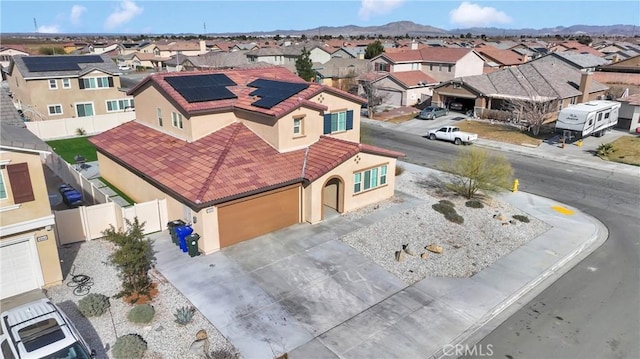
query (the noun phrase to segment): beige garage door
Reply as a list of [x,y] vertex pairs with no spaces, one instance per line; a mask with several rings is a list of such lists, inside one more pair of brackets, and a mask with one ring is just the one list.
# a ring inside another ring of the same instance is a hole
[[244,200],[235,201],[227,205],[218,206],[218,215],[220,242],[221,248],[298,223],[300,218],[299,209],[300,204],[299,187],[296,186],[270,192]]
[[35,289],[40,288],[41,278],[42,275],[33,238],[26,238],[25,240],[19,241],[11,241],[10,244],[4,243],[0,245],[0,298],[6,298]]

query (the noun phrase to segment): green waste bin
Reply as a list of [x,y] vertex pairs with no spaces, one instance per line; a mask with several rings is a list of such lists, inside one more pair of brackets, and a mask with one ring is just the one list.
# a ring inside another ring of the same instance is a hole
[[188,252],[189,256],[194,257],[199,255],[200,254],[198,248],[198,241],[201,237],[196,233],[195,233],[188,235],[186,239],[188,250]]
[[177,234],[175,230],[177,227],[186,225],[186,223],[180,219],[176,220],[174,220],[168,223],[167,224],[172,240],[173,244],[179,245]]

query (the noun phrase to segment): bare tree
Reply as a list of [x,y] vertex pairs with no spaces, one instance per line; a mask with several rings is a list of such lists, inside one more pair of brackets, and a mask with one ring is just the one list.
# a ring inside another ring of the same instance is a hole
[[528,129],[532,131],[534,136],[538,135],[542,126],[549,120],[558,108],[558,100],[552,98],[535,95],[529,97],[517,98],[511,98],[504,102],[503,106],[503,110],[511,112],[514,114],[516,122],[525,125]]

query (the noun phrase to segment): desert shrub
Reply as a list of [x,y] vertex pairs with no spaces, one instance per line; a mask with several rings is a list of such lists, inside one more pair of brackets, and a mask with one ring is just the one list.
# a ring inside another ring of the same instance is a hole
[[133,307],[130,311],[128,315],[128,320],[134,323],[148,323],[154,318],[155,310],[152,305],[148,304],[141,304]]
[[452,207],[455,207],[455,204],[452,202],[448,200],[444,199],[442,200],[440,200],[439,203],[445,205]]
[[[229,351],[226,349],[219,349],[213,351],[209,354],[208,358],[215,359],[237,359],[241,358],[240,353],[234,350],[235,351]],[[285,357],[287,356],[282,356]]]
[[86,317],[92,317],[99,316],[103,314],[107,311],[110,306],[109,298],[102,294],[95,293],[91,293],[79,300],[78,304],[78,308],[82,315]]
[[400,175],[405,171],[403,167],[398,165],[396,165],[395,170],[395,175],[398,176]]
[[465,206],[471,208],[475,208],[479,209],[480,208],[484,208],[484,207],[483,203],[477,200],[470,200],[466,202],[465,201]]
[[448,213],[444,215],[445,219],[449,220],[451,222],[459,224],[463,224],[464,222],[464,218],[458,214],[456,213]]
[[513,170],[510,164],[504,155],[498,154],[493,154],[484,149],[474,147],[469,150],[460,150],[454,160],[450,163],[444,165],[445,170],[455,175],[453,181],[446,186],[451,190],[463,195],[468,199],[472,199],[479,191],[484,193],[493,192],[497,192],[509,188],[513,174]]
[[613,144],[612,143],[608,143],[604,144],[604,143],[599,145],[596,151],[596,154],[601,157],[605,157],[615,152],[616,150]]
[[174,314],[176,318],[175,322],[181,325],[185,325],[189,323],[192,319],[196,310],[192,307],[188,307],[186,306],[184,307],[178,308]]
[[448,214],[456,214],[456,213],[455,209],[451,206],[444,204],[440,203],[432,204],[432,208],[436,211],[446,216]]
[[122,336],[118,337],[115,343],[112,348],[112,354],[115,359],[138,359],[142,358],[147,348],[147,344],[141,336],[136,334],[129,334]]
[[525,223],[529,223],[530,221],[528,217],[523,215],[513,215],[513,218],[521,222]]
[[86,134],[86,130],[82,128],[77,128],[76,130],[76,134],[80,136],[84,136]]

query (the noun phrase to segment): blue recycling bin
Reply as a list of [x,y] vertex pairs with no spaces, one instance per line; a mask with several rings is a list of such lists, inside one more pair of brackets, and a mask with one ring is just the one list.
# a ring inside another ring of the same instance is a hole
[[193,228],[190,226],[186,225],[184,226],[179,226],[174,229],[178,238],[179,246],[182,251],[182,252],[186,253],[188,252],[188,248],[186,240],[187,236],[189,236],[192,232],[193,234]]

